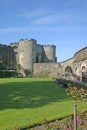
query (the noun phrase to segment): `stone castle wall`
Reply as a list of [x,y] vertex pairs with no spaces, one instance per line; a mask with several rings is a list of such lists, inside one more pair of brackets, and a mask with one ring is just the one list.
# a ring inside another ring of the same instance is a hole
[[34,67],[33,65],[34,71],[34,75],[36,75],[36,77],[39,73],[44,72],[48,73],[47,72],[49,73],[49,77],[57,77],[59,72],[60,74],[62,70],[60,68],[60,64],[56,63],[34,63]]
[[8,46],[0,44],[0,62],[4,62],[3,63],[6,67],[8,69],[15,69],[16,59],[13,49],[12,50],[11,46]]
[[74,62],[76,62],[87,59],[87,47],[86,47],[82,49],[76,53],[75,52],[74,58]]
[[41,63],[37,64],[35,62],[34,67],[34,74],[36,75],[41,72],[45,71],[45,72],[47,71],[51,73],[49,73],[50,75],[48,76],[53,77],[58,77],[65,78],[69,80],[83,80],[85,76],[86,81],[87,79],[87,48],[83,48],[83,49],[79,51],[76,53],[75,54],[72,58],[67,60],[63,62],[57,63],[47,63],[39,64]]
[[[27,40],[29,39],[22,39],[18,41],[20,42],[11,43],[9,46],[0,44],[0,62],[3,62],[7,69],[16,69],[17,65],[20,64],[23,70],[29,70],[34,72],[34,75],[37,75],[38,73],[45,72],[49,72],[49,76],[51,77],[55,77],[59,76],[63,78],[71,78],[69,79],[76,77],[76,76],[80,78],[81,80],[85,78],[84,77],[86,78],[87,74],[87,47],[86,47],[79,51],[75,53],[73,57],[72,58],[60,63],[57,63],[56,60],[56,46],[52,45],[43,45],[37,44],[37,41],[33,39]],[[24,77],[26,75],[25,73]]]

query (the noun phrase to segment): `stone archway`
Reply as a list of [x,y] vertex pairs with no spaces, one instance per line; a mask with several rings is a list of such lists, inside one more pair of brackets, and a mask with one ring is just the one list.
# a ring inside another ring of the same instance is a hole
[[73,71],[71,67],[72,66],[67,66],[65,69],[65,75],[67,79],[71,79],[73,76]]
[[68,65],[65,69],[65,73],[73,73],[73,71],[71,67],[69,66]]
[[85,66],[82,66],[82,81],[87,81],[87,71]]

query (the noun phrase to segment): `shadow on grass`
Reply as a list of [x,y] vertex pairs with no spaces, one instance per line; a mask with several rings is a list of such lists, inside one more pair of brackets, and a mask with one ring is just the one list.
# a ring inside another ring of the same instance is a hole
[[33,82],[14,82],[2,84],[0,84],[0,110],[6,109],[9,108],[15,108],[19,109],[28,108],[34,108],[43,106],[47,104],[51,104],[50,103],[59,101],[68,100],[68,98],[66,94],[66,93],[63,88],[59,87],[59,86],[54,84],[53,81],[35,81]]

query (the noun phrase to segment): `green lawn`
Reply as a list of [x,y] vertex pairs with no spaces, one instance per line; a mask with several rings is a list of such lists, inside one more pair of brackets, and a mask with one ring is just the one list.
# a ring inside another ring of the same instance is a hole
[[[66,93],[63,88],[62,88],[54,83],[52,79],[28,78],[9,78],[5,79],[0,79],[0,130],[6,130],[6,128],[9,130],[13,129],[15,126],[22,127],[28,125],[30,125],[34,123],[38,123],[44,120],[45,118],[49,120],[58,118],[63,117],[72,113],[73,113],[73,106],[74,102],[71,98],[66,95]],[[83,111],[87,109],[87,102],[78,102],[78,111]]]

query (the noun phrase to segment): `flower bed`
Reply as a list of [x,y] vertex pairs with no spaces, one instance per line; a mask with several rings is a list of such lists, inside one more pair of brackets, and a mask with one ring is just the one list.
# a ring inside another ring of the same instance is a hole
[[[51,121],[47,121],[45,118],[44,121],[42,123],[35,126],[36,125],[32,126],[29,126],[25,128],[16,128],[13,130],[74,130],[74,124],[73,115],[71,115],[69,116],[64,118],[60,120]],[[87,130],[87,111],[84,111],[86,112],[80,113],[78,111],[77,118],[77,130]]]

